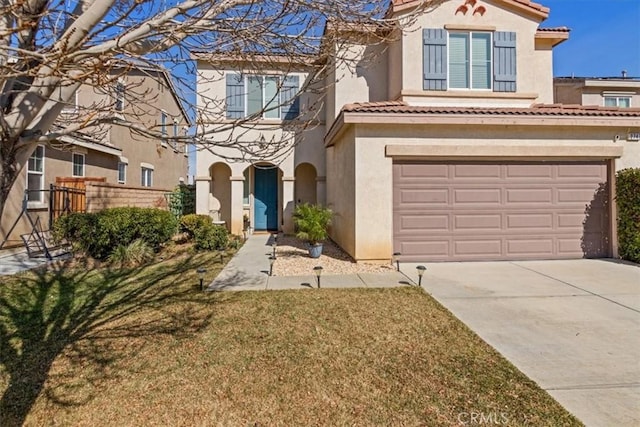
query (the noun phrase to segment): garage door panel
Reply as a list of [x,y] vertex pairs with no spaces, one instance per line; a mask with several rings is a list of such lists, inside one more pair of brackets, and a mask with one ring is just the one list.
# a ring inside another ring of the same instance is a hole
[[400,248],[400,252],[410,258],[413,256],[427,256],[431,258],[447,258],[449,255],[449,251],[450,239],[441,239],[443,240],[419,241],[407,241],[403,242]]
[[597,195],[592,188],[574,187],[572,188],[559,188],[557,191],[557,200],[559,204],[577,204],[581,206],[587,206],[593,202]]
[[557,167],[557,174],[558,178],[570,178],[582,181],[593,181],[593,178],[605,181],[607,177],[606,165],[603,162],[598,164],[572,163],[574,164],[559,164]]
[[476,164],[471,163],[467,164],[458,164],[453,166],[453,179],[460,178],[466,179],[471,178],[486,178],[490,177],[495,178],[500,178],[501,174],[501,169],[500,165],[496,165]]
[[407,214],[400,217],[401,226],[404,231],[411,231],[448,230],[449,228],[449,215],[413,215]]
[[513,230],[548,230],[554,227],[554,215],[550,213],[529,214],[515,213],[516,214],[506,213],[507,228]]
[[511,239],[507,239],[506,246],[506,251],[509,256],[531,257],[548,254],[553,252],[554,240],[552,236],[547,238],[541,238],[533,239],[529,238]]
[[[491,164],[481,162],[450,164],[440,163],[394,164],[394,250],[401,252],[405,260],[463,260],[540,259],[608,256],[609,249],[608,234],[609,227],[606,162],[577,162],[573,164],[544,162]],[[404,170],[407,166],[411,176],[410,180]]]
[[400,200],[404,206],[415,204],[422,204],[427,203],[432,204],[434,203],[449,204],[449,191],[446,189],[425,189],[405,188],[400,191]]
[[538,165],[534,164],[518,165],[511,164],[506,166],[506,178],[516,179],[521,178],[528,180],[531,178],[544,179],[553,179],[553,169],[551,165]]
[[501,204],[501,190],[497,189],[477,188],[464,188],[462,189],[453,189],[454,194],[453,199],[456,204]]
[[507,195],[506,200],[507,203],[524,203],[529,204],[548,203],[552,203],[553,199],[553,190],[546,188],[518,188],[506,190]]
[[470,214],[454,215],[455,230],[467,230],[500,231],[502,228],[502,215],[498,213],[496,214],[483,215],[477,214]]
[[502,252],[502,239],[495,239],[472,240],[458,240],[454,242],[454,257],[471,257],[486,256],[490,257],[495,256],[499,256]]

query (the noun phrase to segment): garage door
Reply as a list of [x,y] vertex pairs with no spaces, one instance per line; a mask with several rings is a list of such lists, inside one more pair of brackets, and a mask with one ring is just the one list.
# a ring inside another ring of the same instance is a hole
[[606,162],[541,163],[541,162],[484,163],[478,162],[444,163],[440,162],[394,163],[394,250],[402,254],[402,259],[409,261],[492,260],[553,259],[609,256],[607,174]]

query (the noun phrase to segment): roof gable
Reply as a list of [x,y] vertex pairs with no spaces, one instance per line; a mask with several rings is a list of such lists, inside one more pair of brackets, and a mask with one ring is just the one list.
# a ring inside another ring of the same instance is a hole
[[[537,18],[541,21],[545,20],[548,17],[550,9],[542,5],[529,0],[482,0],[499,4],[505,7],[520,13]],[[390,11],[392,14],[407,9],[418,7],[425,3],[425,0],[392,0]],[[481,0],[457,0],[461,2],[461,7],[465,7],[469,6],[473,8]]]

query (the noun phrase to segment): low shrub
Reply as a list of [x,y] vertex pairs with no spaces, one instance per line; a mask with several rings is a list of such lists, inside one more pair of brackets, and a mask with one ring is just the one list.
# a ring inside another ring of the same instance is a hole
[[95,232],[97,224],[97,218],[96,214],[90,213],[76,213],[78,212],[60,216],[53,225],[52,230],[52,236],[55,241],[59,242],[66,240],[71,243],[72,247],[75,252],[82,252],[91,253],[93,249],[93,245],[94,241],[93,236]]
[[180,232],[186,232],[191,238],[195,237],[196,230],[204,226],[212,224],[212,220],[208,215],[194,214],[188,214],[181,217],[180,222]]
[[[91,256],[97,259],[104,260],[110,255],[114,248],[121,246],[127,246],[139,238],[154,250],[159,249],[160,245],[170,240],[177,229],[177,220],[170,212],[158,209],[148,208],[122,207],[108,209],[95,213],[73,214],[61,217],[56,223],[56,235],[67,239],[75,246],[82,248]],[[77,219],[76,215],[85,216]]]
[[209,223],[201,227],[200,227],[195,230],[195,248],[199,250],[221,250],[226,248],[229,243],[229,233],[225,227]]
[[618,171],[616,175],[616,197],[618,216],[617,222],[619,254],[621,258],[638,263],[640,263],[640,168],[631,168]]
[[108,261],[114,265],[122,267],[137,267],[145,264],[152,260],[154,256],[154,251],[146,242],[141,239],[136,239],[127,246],[121,245],[115,248],[109,256]]

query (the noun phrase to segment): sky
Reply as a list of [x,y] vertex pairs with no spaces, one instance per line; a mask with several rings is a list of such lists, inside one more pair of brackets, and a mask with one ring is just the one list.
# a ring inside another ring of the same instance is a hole
[[621,76],[622,70],[626,70],[628,76],[640,78],[640,0],[533,0],[536,2],[550,8],[550,14],[540,27],[553,27],[566,26],[571,30],[569,39],[554,48],[554,76],[607,77]]

